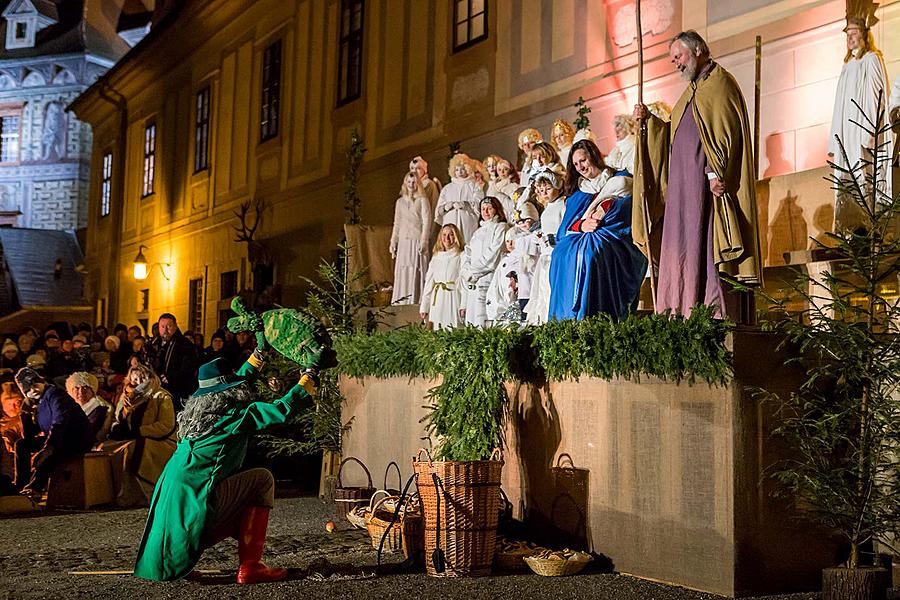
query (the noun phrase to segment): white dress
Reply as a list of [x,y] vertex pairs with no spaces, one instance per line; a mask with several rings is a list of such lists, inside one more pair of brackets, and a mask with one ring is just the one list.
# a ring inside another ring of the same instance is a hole
[[466,309],[466,323],[480,327],[484,326],[486,318],[486,296],[495,269],[499,262],[506,232],[508,225],[496,217],[490,221],[482,221],[480,225],[465,248],[460,269],[461,277],[467,288],[465,293]]
[[416,197],[412,199],[402,195],[395,203],[395,212],[390,247],[395,257],[395,262],[392,304],[415,304],[419,302],[428,263],[432,221],[432,214],[429,202],[426,197]]
[[462,326],[462,320],[459,315],[459,311],[464,305],[464,298],[465,286],[460,278],[461,253],[455,250],[450,250],[436,253],[432,258],[426,274],[424,291],[420,305],[420,313],[428,313],[428,321],[432,323],[435,329],[450,329]]
[[571,149],[571,145],[564,147],[559,150],[558,154],[560,158],[560,163],[564,166],[562,167],[567,167],[568,163],[568,159]]
[[[866,149],[891,141],[882,139],[877,141],[862,128],[849,121],[867,125],[867,118],[874,122],[880,110],[885,110],[889,93],[885,68],[881,56],[874,52],[868,52],[860,58],[852,58],[844,64],[838,82],[828,147],[828,152],[833,155],[831,160],[840,167],[851,168],[864,158],[871,158]],[[835,220],[844,227],[852,229],[859,224],[861,215],[853,200],[836,191]],[[881,150],[884,161],[878,168],[878,180],[876,188],[891,196],[891,174],[889,168],[889,144]],[[840,137],[847,155],[846,161],[834,136]],[[862,168],[856,175],[860,183],[864,183],[864,174]],[[835,170],[835,176],[848,176]],[[852,99],[858,103],[862,112],[853,104]],[[877,103],[880,92],[881,104]],[[871,168],[865,169],[871,173]],[[882,201],[886,198],[879,196]]]
[[636,146],[635,145],[635,139],[633,135],[629,135],[618,141],[605,159],[605,163],[616,170],[625,170],[632,174],[634,170]]
[[478,226],[480,211],[479,203],[484,196],[483,192],[472,179],[454,178],[441,190],[435,212],[435,222],[440,225],[453,224],[459,228],[463,236],[464,243],[468,243]]
[[541,231],[535,234],[539,241],[540,255],[535,266],[532,278],[531,296],[524,310],[527,314],[526,323],[535,325],[546,323],[548,318],[551,288],[549,275],[553,248],[549,242],[549,235],[556,236],[564,214],[566,206],[565,198],[561,197],[549,204],[541,215]]

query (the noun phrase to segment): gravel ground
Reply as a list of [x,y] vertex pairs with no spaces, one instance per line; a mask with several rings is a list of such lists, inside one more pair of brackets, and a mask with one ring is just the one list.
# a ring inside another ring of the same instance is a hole
[[[111,600],[134,597],[143,600],[183,598],[208,599],[245,598],[275,600],[282,598],[324,599],[377,598],[430,598],[470,600],[512,598],[532,598],[620,600],[645,599],[668,600],[711,600],[720,597],[624,576],[596,573],[564,578],[545,578],[532,575],[506,575],[469,579],[430,578],[421,573],[374,575],[375,554],[364,531],[351,531],[345,522],[334,535],[325,533],[323,525],[331,516],[331,509],[316,498],[279,498],[272,514],[266,556],[267,564],[291,568],[289,581],[240,587],[233,583],[237,560],[236,543],[227,541],[206,552],[197,568],[222,570],[223,574],[207,574],[201,582],[151,583],[126,575],[73,575],[69,572],[131,569],[147,510],[70,513],[45,513],[32,517],[0,518],[0,600],[33,598]],[[768,596],[765,600],[814,600],[819,594],[796,594],[788,596]]]

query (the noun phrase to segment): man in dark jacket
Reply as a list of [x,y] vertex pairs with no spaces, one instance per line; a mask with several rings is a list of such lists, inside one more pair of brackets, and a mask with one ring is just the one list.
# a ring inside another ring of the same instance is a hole
[[25,366],[16,373],[15,380],[34,413],[34,420],[43,435],[21,439],[16,444],[16,487],[26,494],[37,494],[43,491],[53,469],[66,460],[89,451],[95,440],[88,419],[83,411],[65,391],[45,381],[36,371]]
[[197,388],[198,352],[193,342],[185,337],[179,330],[175,316],[169,313],[163,313],[158,320],[159,335],[150,342],[152,366],[160,378],[163,388],[171,393],[176,412],[180,411],[184,400],[189,397]]

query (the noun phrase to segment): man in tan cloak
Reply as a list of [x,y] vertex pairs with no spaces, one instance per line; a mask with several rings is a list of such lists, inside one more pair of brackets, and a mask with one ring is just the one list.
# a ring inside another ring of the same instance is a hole
[[[668,310],[688,316],[697,303],[712,306],[720,318],[737,311],[726,311],[726,297],[718,274],[723,273],[744,284],[761,284],[761,272],[755,189],[755,173],[746,103],[734,77],[711,59],[707,44],[695,31],[677,34],[670,43],[669,54],[674,65],[689,84],[673,109],[671,123],[663,122],[640,103],[635,108],[634,117],[647,120],[647,146],[638,150],[639,157],[636,169],[633,226],[633,240],[644,252],[658,258],[659,278],[655,310],[660,313]],[[640,197],[645,184],[649,193]],[[660,239],[658,248],[651,242]]]

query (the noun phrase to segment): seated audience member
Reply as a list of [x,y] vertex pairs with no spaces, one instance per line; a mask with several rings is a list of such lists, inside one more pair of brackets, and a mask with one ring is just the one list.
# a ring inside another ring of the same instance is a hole
[[66,388],[67,392],[83,410],[88,419],[97,442],[101,442],[106,439],[111,420],[111,406],[98,395],[99,381],[95,376],[88,372],[80,371],[72,374],[66,381]]
[[123,389],[115,410],[115,416],[106,442],[101,445],[101,449],[115,452],[113,463],[113,475],[116,488],[116,501],[119,506],[147,505],[157,480],[176,447],[175,434],[176,425],[174,407],[170,393],[161,387],[160,379],[150,367],[138,364],[128,371]]
[[32,335],[30,330],[26,330],[26,332],[20,335],[18,339],[17,345],[20,351],[20,355],[25,358],[31,354],[35,348],[35,344],[36,336]]
[[0,495],[8,495],[16,492],[13,483],[15,475],[15,444],[25,436],[22,414],[23,396],[13,381],[5,381],[0,386],[0,429]]
[[237,364],[234,368],[238,368],[246,362],[252,354],[255,348],[255,342],[252,333],[247,331],[236,332],[235,338],[238,350],[234,358]]
[[108,352],[110,356],[110,367],[114,372],[124,374],[127,370],[127,361],[131,354],[131,352],[124,354],[120,351],[121,345],[120,339],[116,336],[111,335],[104,339],[104,350]]
[[90,338],[93,351],[102,351],[105,338],[109,335],[106,327],[102,325],[97,325],[94,329],[93,336]]
[[45,376],[46,360],[46,352],[42,349],[41,349],[27,357],[25,366],[34,370],[41,376]]
[[127,333],[127,339],[129,342],[133,341],[136,337],[144,335],[141,328],[135,325],[133,325],[128,328]]
[[24,365],[24,359],[17,344],[11,338],[6,338],[0,351],[0,371],[7,370],[13,374]]
[[27,437],[16,442],[16,487],[26,494],[33,495],[43,492],[52,470],[64,461],[87,452],[94,445],[94,437],[87,417],[78,405],[61,389],[47,382],[33,369],[25,367],[16,372],[15,381],[26,399],[29,410],[33,411],[36,423],[43,434],[32,438]]

